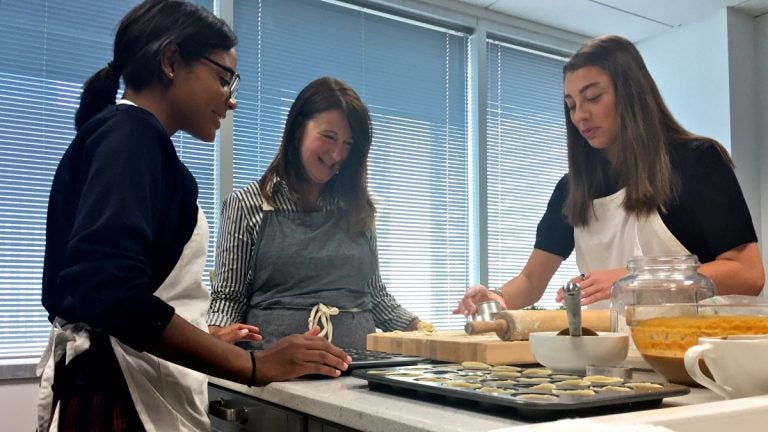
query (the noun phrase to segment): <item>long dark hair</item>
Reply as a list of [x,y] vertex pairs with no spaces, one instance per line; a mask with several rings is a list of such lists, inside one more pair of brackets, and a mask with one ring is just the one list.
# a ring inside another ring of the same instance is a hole
[[367,189],[367,160],[372,140],[372,127],[368,109],[354,90],[339,80],[328,76],[314,80],[302,89],[291,106],[287,117],[280,147],[274,159],[259,181],[259,186],[264,199],[272,203],[272,187],[278,178],[286,182],[290,191],[295,194],[301,206],[312,206],[298,192],[303,190],[308,180],[301,158],[300,144],[307,122],[319,114],[337,109],[345,116],[352,134],[353,144],[337,175],[333,176],[323,187],[321,197],[338,197],[347,208],[349,234],[373,229],[375,214],[375,207]]
[[78,130],[106,107],[115,103],[115,99],[122,76],[126,86],[138,91],[154,84],[162,84],[167,82],[162,70],[161,59],[163,53],[167,48],[176,46],[179,56],[187,65],[217,50],[230,50],[237,44],[237,37],[225,22],[204,8],[182,0],[146,0],[129,11],[119,23],[114,42],[113,58],[106,67],[99,70],[85,82],[80,99],[80,104],[75,116],[75,129]]
[[569,73],[588,66],[598,67],[610,76],[615,96],[617,127],[616,145],[618,157],[612,167],[604,162],[601,151],[594,148],[583,137],[571,120],[568,106],[564,103],[564,110],[566,123],[569,172],[569,190],[563,211],[570,223],[575,226],[584,226],[589,223],[592,200],[608,187],[606,183],[618,177],[620,186],[625,188],[626,195],[622,204],[627,213],[646,214],[658,210],[663,212],[676,200],[679,190],[679,181],[672,169],[667,146],[686,141],[697,140],[709,141],[718,147],[726,160],[732,167],[732,161],[726,150],[713,139],[693,134],[682,127],[674,118],[666,106],[657,87],[636,47],[629,41],[621,37],[612,35],[594,38],[586,42],[563,67],[563,78]]

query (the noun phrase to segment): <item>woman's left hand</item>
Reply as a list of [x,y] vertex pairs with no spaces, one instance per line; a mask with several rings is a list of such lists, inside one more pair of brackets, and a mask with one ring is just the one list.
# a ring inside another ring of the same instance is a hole
[[[579,283],[581,294],[581,305],[588,305],[603,300],[610,299],[612,286],[615,281],[627,274],[626,268],[615,268],[617,269],[601,270],[594,271],[575,277],[569,281],[572,283]],[[556,295],[556,301],[561,303],[564,299],[564,294],[561,288]]]
[[226,342],[233,343],[237,341],[244,341],[244,340],[257,342],[262,340],[262,337],[259,333],[258,327],[240,323],[234,323],[236,324],[231,324],[225,327],[213,326],[209,326],[209,333]]

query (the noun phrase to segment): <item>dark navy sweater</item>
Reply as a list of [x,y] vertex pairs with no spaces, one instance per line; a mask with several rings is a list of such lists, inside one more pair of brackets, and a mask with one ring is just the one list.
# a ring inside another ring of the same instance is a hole
[[57,316],[69,322],[83,322],[116,338],[139,351],[145,350],[156,341],[174,314],[174,308],[153,295],[176,264],[197,223],[197,185],[194,178],[178,157],[172,142],[164,128],[151,113],[130,105],[116,105],[106,109],[83,127],[65,152],[54,176],[48,205],[45,258],[41,299],[51,321]]

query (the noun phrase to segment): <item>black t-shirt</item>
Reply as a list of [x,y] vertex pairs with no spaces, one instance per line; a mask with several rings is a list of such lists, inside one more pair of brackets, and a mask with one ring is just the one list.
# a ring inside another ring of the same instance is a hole
[[197,223],[197,185],[195,179],[179,159],[168,133],[152,114],[140,108],[128,105],[117,105],[106,109],[83,127],[64,154],[55,174],[48,205],[45,258],[41,299],[51,318],[58,317],[70,322],[83,322],[116,338],[138,350],[143,350],[155,342],[174,314],[174,308],[153,295],[175,266]]
[[[660,217],[668,229],[687,250],[696,255],[702,263],[713,261],[719,255],[738,246],[758,241],[750,213],[734,172],[713,143],[704,141],[680,142],[669,147],[671,165],[679,178],[681,187],[676,200],[666,213],[659,211]],[[562,211],[568,192],[567,174],[557,183],[538,227],[535,248],[567,258],[574,249],[574,228],[567,221]],[[611,195],[619,190],[614,188],[596,198]]]

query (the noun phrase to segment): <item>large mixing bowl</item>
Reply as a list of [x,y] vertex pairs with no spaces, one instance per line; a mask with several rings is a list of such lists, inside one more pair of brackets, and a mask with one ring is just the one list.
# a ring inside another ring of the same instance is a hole
[[660,374],[673,383],[689,385],[698,385],[686,371],[683,358],[687,349],[697,344],[699,337],[715,337],[729,335],[768,334],[768,306],[677,304],[638,308],[628,312],[628,321],[631,321],[631,332],[634,343],[644,359]]

